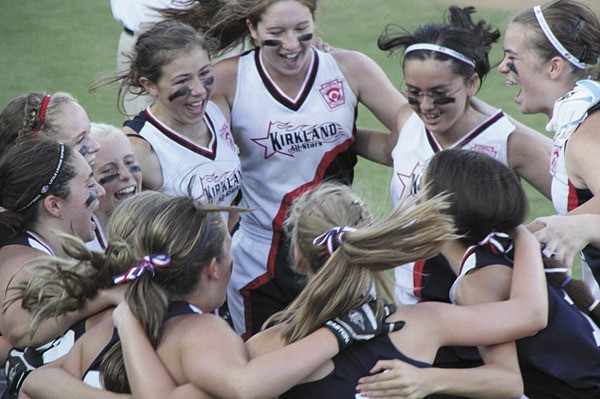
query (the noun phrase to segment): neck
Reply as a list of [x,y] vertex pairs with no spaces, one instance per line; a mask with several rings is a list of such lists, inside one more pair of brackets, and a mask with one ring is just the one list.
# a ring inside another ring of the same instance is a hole
[[55,230],[51,228],[40,226],[36,226],[35,228],[30,230],[32,232],[40,238],[45,244],[49,246],[56,256],[64,259],[68,258],[62,247],[62,241],[56,233],[54,232]]
[[100,231],[105,232],[110,215],[102,210],[101,207],[94,212],[94,216],[95,216],[100,225],[101,226],[97,226],[102,230]]
[[446,131],[441,133],[432,133],[443,149],[447,149],[458,142],[466,135],[486,120],[489,117],[481,113],[469,105],[467,105],[463,116],[453,125]]
[[441,251],[444,256],[449,263],[454,273],[458,275],[460,271],[460,267],[465,253],[467,249],[465,245],[458,240],[454,240],[445,244]]

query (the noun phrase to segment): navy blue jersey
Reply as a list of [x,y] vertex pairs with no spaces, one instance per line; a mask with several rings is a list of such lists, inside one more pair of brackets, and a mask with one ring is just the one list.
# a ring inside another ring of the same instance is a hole
[[[516,341],[519,360],[523,373],[526,395],[531,398],[578,398],[592,397],[589,395],[597,389],[600,394],[600,331],[593,321],[579,311],[565,292],[561,289],[548,284],[549,315],[547,327],[533,336]],[[490,253],[485,247],[471,248],[469,254],[463,261],[464,266],[467,262],[475,268],[480,268],[493,264],[502,264],[512,268],[512,262],[505,256]],[[468,273],[468,270],[462,270],[461,275]],[[539,378],[540,374],[545,378]]]
[[[84,374],[82,379],[87,384],[99,389],[103,389],[100,379],[100,365],[105,355],[119,340],[117,329],[115,328],[111,337],[107,345],[103,348],[90,365]],[[200,310],[185,302],[181,301],[172,301],[168,309],[166,319],[177,316],[186,314],[201,313]]]
[[387,335],[382,335],[369,341],[361,343],[356,343],[334,357],[334,370],[328,375],[322,379],[298,385],[281,395],[280,399],[304,399],[308,398],[315,399],[342,399],[355,398],[358,379],[369,374],[370,370],[379,359],[399,359],[420,368],[431,367],[430,364],[418,361],[407,357],[397,350]]

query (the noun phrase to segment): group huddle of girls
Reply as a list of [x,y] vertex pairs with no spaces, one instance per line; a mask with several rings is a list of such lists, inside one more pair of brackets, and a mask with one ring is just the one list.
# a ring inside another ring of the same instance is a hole
[[[426,398],[600,398],[600,200],[594,196],[600,188],[600,141],[592,135],[600,125],[600,18],[578,0],[556,0],[517,13],[508,23],[504,39],[504,57],[497,68],[518,91],[514,98],[522,114],[546,113],[553,139],[529,128],[474,96],[492,67],[488,54],[501,33],[482,20],[473,21],[474,7],[449,7],[444,23],[424,25],[413,32],[388,26],[377,42],[382,51],[402,50],[403,94],[374,61],[359,52],[314,46],[316,0],[194,0],[164,12],[165,19],[138,36],[128,69],[94,86],[120,81],[119,100],[127,93],[151,96],[152,104],[127,120],[122,128],[90,122],[84,109],[67,93],[29,93],[15,98],[0,114],[0,347],[6,355],[7,397],[56,398],[86,397],[109,398]],[[379,219],[351,188],[357,155],[393,167],[391,194],[395,209]],[[521,177],[553,202],[558,215],[539,218],[525,226],[529,208]],[[389,133],[356,127],[358,102],[374,114]],[[571,275],[573,257],[582,251],[582,279]],[[211,58],[250,44],[250,49],[212,64]]]

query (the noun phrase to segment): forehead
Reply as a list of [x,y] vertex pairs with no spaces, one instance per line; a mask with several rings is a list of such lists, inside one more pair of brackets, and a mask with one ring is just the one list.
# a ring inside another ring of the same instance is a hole
[[72,150],[74,160],[73,165],[76,173],[75,180],[80,182],[88,180],[92,172],[91,167],[82,155],[78,151]]
[[88,132],[90,128],[90,121],[88,115],[80,104],[73,102],[64,103],[62,110],[57,116],[58,118],[56,122],[59,130],[55,136],[58,141],[68,142],[82,133]]
[[194,74],[198,71],[210,65],[210,58],[207,52],[199,45],[186,50],[178,51],[174,53],[171,61],[164,65],[162,69],[162,76],[169,77],[185,74]]
[[517,55],[526,53],[531,51],[530,44],[532,41],[532,36],[536,34],[532,29],[521,24],[513,23],[508,25],[505,35],[504,42],[504,49],[507,53]]
[[274,3],[267,7],[261,16],[260,22],[267,28],[274,26],[285,25],[293,25],[304,22],[312,21],[312,15],[310,9],[298,1],[292,0],[282,0]]
[[130,155],[133,155],[133,151],[130,143],[125,134],[118,132],[111,133],[101,136],[93,136],[100,145],[100,149],[96,154],[96,169],[106,163],[116,159],[118,160]]
[[418,87],[421,89],[433,88],[443,86],[450,86],[463,81],[463,77],[453,73],[451,67],[451,61],[441,61],[433,59],[427,59],[425,60],[407,60],[404,64],[404,79],[407,85]]

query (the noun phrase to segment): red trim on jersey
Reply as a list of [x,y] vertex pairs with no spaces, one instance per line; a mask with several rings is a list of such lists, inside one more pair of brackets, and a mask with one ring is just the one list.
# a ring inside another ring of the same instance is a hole
[[212,160],[215,160],[217,152],[217,140],[213,123],[208,114],[204,113],[204,119],[206,123],[207,129],[211,137],[209,144],[212,143],[211,148],[208,149],[200,146],[194,143],[190,140],[174,133],[161,122],[150,114],[147,108],[144,112],[149,121],[153,125],[164,135],[171,140],[193,152],[203,156]]
[[303,86],[300,90],[300,94],[295,102],[291,100],[280,91],[278,87],[268,74],[262,64],[260,56],[260,49],[256,49],[254,57],[258,73],[265,87],[275,100],[284,106],[294,111],[299,110],[309,95],[315,81],[318,70],[319,60],[316,53],[312,48],[312,61],[307,72],[308,78]]
[[[459,275],[459,277],[462,272],[464,264],[469,257],[474,253],[475,253],[478,248],[477,246],[472,246],[470,247],[469,247],[463,256],[463,257],[460,264],[458,275]],[[496,253],[497,255],[497,250]]]
[[247,340],[250,336],[249,326],[252,326],[251,311],[250,290],[258,288],[273,279],[275,272],[277,253],[283,223],[293,200],[311,188],[321,183],[329,166],[338,155],[348,150],[354,141],[354,136],[347,140],[325,154],[317,168],[315,175],[312,181],[308,182],[285,195],[282,200],[280,208],[274,219],[272,224],[274,232],[267,261],[267,271],[250,282],[245,286],[239,290],[244,302],[244,316],[246,331],[242,336],[242,339]]
[[573,184],[572,183],[570,179],[568,179],[568,190],[567,207],[567,211],[570,211],[576,208],[580,205],[577,190]]
[[[497,113],[488,119],[483,123],[477,127],[460,141],[451,147],[454,148],[462,148],[486,130],[504,116],[503,111],[498,111]],[[425,129],[427,138],[434,153],[440,152],[443,148],[439,144],[431,132],[427,129]]]
[[424,272],[424,268],[427,260],[419,260],[414,263],[413,272],[413,292],[416,297],[422,298],[422,285]]

